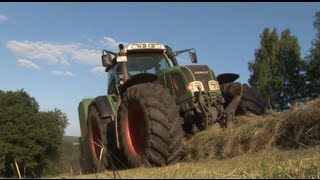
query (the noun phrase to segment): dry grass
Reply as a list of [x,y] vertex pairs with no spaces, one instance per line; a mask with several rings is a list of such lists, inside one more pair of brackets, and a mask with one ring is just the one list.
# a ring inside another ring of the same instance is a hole
[[269,112],[263,116],[249,115],[237,117],[234,123],[224,130],[218,127],[212,127],[208,130],[200,133],[197,136],[185,141],[186,147],[186,157],[187,161],[205,159],[216,159],[231,158],[250,152],[256,152],[265,149],[270,149],[275,147],[288,149],[318,145],[320,144],[320,99],[309,102],[305,105],[296,106],[286,113],[281,113]]
[[[188,162],[183,162],[169,166],[156,168],[138,168],[118,171],[120,178],[125,179],[129,178],[134,179],[178,179],[221,178],[320,178],[320,146],[316,146],[311,148],[303,148],[291,150],[281,150],[276,148],[249,153],[233,158],[228,158],[221,160],[213,159],[192,161]],[[61,178],[93,179],[100,179],[104,178],[111,179],[119,179],[119,176],[114,176],[113,171],[105,171],[97,175],[95,174],[90,174],[74,176],[68,175],[67,174],[56,177],[54,179]]]
[[[180,163],[169,166],[157,168],[138,168],[118,171],[121,178],[141,178],[145,179],[154,178],[239,178],[320,178],[320,98],[304,105],[296,106],[286,113],[281,113],[269,112],[264,116],[249,115],[237,117],[235,122],[225,129],[215,126],[189,139],[184,139],[185,149],[185,158]],[[70,178],[120,178],[111,171],[106,171],[97,175],[93,174],[78,176],[65,175],[59,177]]]
[[279,146],[285,148],[296,148],[301,147],[312,146],[320,144],[320,99],[316,99],[318,100],[311,101],[305,105],[301,106],[295,106],[290,112],[286,114],[285,118],[278,123],[276,127],[276,133],[274,137],[274,145]]
[[247,152],[254,152],[262,149],[271,148],[272,138],[275,132],[275,126],[279,121],[274,114],[268,114],[264,116],[249,115],[245,116],[237,117],[236,121],[227,128],[225,129],[215,126],[210,128],[208,131],[204,131],[200,133],[195,137],[185,143],[187,148],[186,147],[186,152],[187,160],[211,159],[213,158],[217,159],[230,158],[238,156],[243,154]]

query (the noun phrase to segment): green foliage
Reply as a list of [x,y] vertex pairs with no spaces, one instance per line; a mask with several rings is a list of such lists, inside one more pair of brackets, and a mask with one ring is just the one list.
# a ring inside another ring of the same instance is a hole
[[46,173],[50,173],[49,169],[59,160],[61,143],[63,134],[68,122],[66,115],[58,109],[51,111],[43,112],[39,111],[39,106],[35,99],[30,97],[24,90],[14,92],[10,91],[6,92],[0,91],[0,159],[0,176],[10,177],[14,175],[14,171],[12,165],[15,161],[19,166],[19,170],[24,177],[40,177]]
[[303,71],[303,62],[300,57],[300,47],[297,38],[291,34],[289,28],[283,31],[280,38],[278,37],[276,29],[274,29],[270,32],[269,28],[265,28],[260,36],[260,47],[255,52],[255,59],[251,62],[249,62],[249,70],[251,73],[249,80],[249,84],[259,90],[265,98],[269,100],[271,107],[278,110],[282,110],[287,109],[295,103],[303,98],[302,94],[304,86],[304,80],[301,74]]
[[269,28],[265,28],[260,36],[261,40],[260,41],[260,48],[255,50],[255,59],[253,62],[249,62],[249,71],[252,72],[249,79],[249,84],[259,90],[263,95],[266,98],[273,104],[274,98],[274,93],[279,87],[276,86],[280,83],[275,84],[277,68],[278,61],[277,56],[279,42],[276,30],[275,28],[270,34]]
[[320,11],[319,11],[315,13],[313,25],[315,30],[316,30],[316,36],[312,43],[312,47],[309,49],[309,53],[308,54],[305,58],[307,63],[306,68],[306,76],[307,88],[306,86],[307,93],[310,98],[315,98],[319,96],[320,90]]
[[[80,156],[80,150],[79,145],[73,145],[73,142],[68,142],[64,140],[60,147],[61,147],[61,152],[59,160],[59,162],[55,163],[54,166],[50,167],[53,172],[54,170],[54,173],[48,173],[48,176],[47,176],[43,178],[50,177],[51,177],[55,175],[60,174],[70,173],[71,169],[72,163],[76,158]],[[79,140],[75,141],[78,142],[78,141]]]
[[280,45],[278,53],[278,58],[279,62],[282,81],[281,88],[281,94],[277,97],[282,99],[282,101],[278,101],[278,109],[287,109],[290,107],[287,105],[292,105],[296,102],[304,99],[305,78],[304,77],[304,62],[301,58],[301,53],[300,55],[301,48],[298,43],[297,37],[291,35],[291,30],[287,29],[282,32],[280,41]]
[[317,11],[314,16],[313,26],[316,31],[316,34],[308,53],[302,60],[300,52],[301,49],[298,43],[298,39],[292,35],[289,29],[284,30],[281,34],[280,40],[277,36],[275,28],[270,34],[269,28],[265,28],[260,38],[260,47],[255,52],[255,59],[251,62],[249,62],[249,70],[251,73],[249,80],[249,84],[261,91],[264,97],[269,100],[271,107],[277,110],[286,110],[297,102],[312,99],[319,97],[320,91],[320,11]]

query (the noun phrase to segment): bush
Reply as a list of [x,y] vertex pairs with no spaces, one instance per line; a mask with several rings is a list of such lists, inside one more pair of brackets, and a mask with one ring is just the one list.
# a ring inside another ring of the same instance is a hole
[[23,177],[40,177],[48,173],[53,173],[48,170],[59,160],[61,151],[60,148],[64,131],[68,123],[68,120],[65,114],[58,109],[51,111],[43,112],[39,111],[39,106],[35,99],[31,97],[24,90],[20,90],[15,92],[9,91],[8,92],[0,91],[0,159],[0,176],[9,177],[15,176],[14,163],[18,164],[20,172]]

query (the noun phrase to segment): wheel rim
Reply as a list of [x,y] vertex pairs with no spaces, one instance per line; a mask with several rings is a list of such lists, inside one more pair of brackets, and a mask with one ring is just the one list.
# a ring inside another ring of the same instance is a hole
[[138,156],[143,154],[145,150],[145,141],[143,133],[144,128],[143,117],[143,112],[141,108],[138,104],[135,103],[130,106],[129,106],[126,118],[126,132],[128,144],[131,151],[134,156]]
[[101,141],[100,130],[96,120],[92,120],[94,121],[91,121],[91,146],[93,154],[95,159],[98,160],[100,159],[100,155],[101,151],[102,148],[100,144],[101,144]]

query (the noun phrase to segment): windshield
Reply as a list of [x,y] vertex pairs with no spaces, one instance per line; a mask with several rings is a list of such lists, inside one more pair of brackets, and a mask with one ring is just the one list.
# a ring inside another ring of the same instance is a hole
[[161,70],[169,67],[168,61],[166,55],[163,53],[156,53],[152,52],[154,53],[143,53],[127,54],[127,65],[128,71],[130,75],[133,75],[141,73],[148,73],[155,74],[159,71]]

